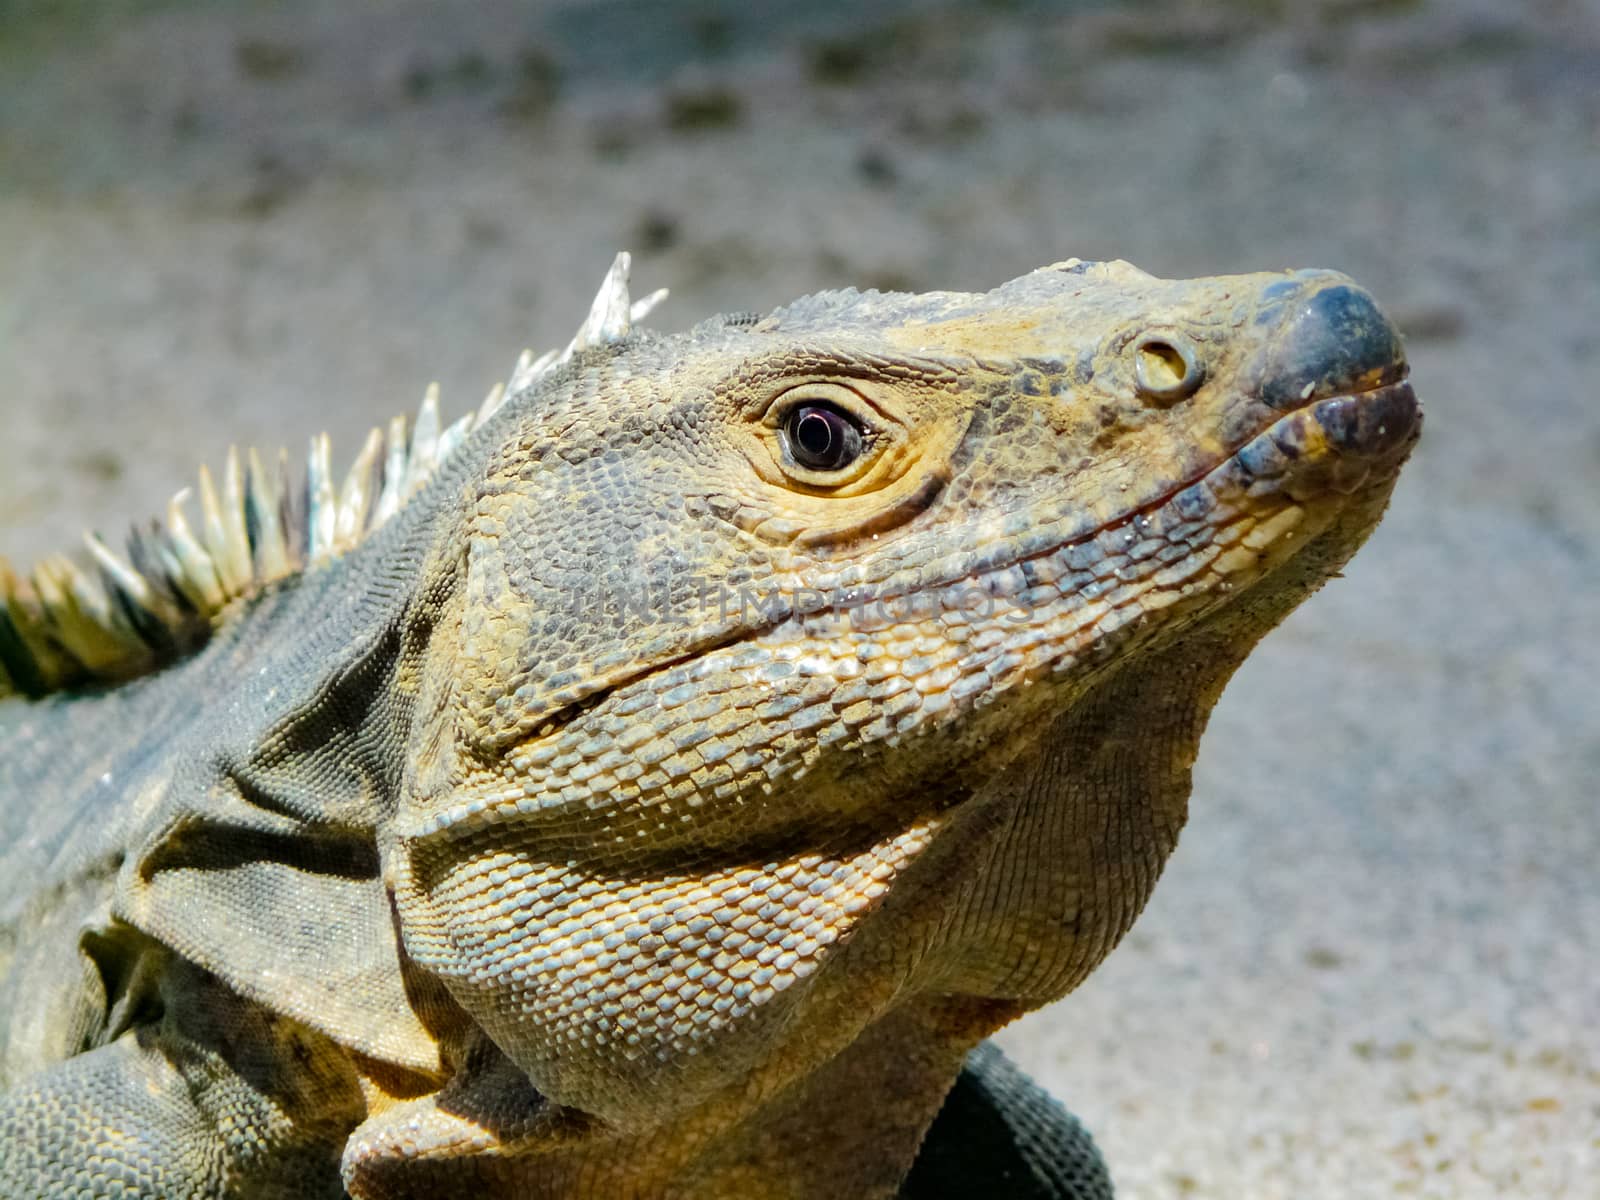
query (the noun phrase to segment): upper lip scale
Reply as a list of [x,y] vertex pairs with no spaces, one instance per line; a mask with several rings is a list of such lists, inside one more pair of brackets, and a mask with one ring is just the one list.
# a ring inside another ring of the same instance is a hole
[[[1373,386],[1346,393],[1310,398],[1303,404],[1285,413],[1241,443],[1227,454],[1185,480],[1170,487],[1151,500],[1114,519],[1102,523],[1071,539],[1055,543],[1050,548],[1020,555],[988,565],[984,574],[994,574],[1026,562],[1038,561],[1098,537],[1109,530],[1130,522],[1161,507],[1177,495],[1231,464],[1237,463],[1242,452],[1263,437],[1268,436],[1279,423],[1327,402],[1378,394],[1405,383],[1409,374],[1408,364],[1401,362],[1385,369]],[[879,599],[893,599],[911,592],[946,586],[957,581],[953,577],[914,589],[908,588],[898,592],[885,592]]]

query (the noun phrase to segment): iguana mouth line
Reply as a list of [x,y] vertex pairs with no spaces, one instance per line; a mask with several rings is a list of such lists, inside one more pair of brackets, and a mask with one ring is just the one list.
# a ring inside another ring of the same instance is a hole
[[[1420,434],[1420,408],[1403,362],[1385,370],[1372,387],[1315,398],[1283,414],[1214,463],[1118,515],[1087,530],[1039,548],[986,563],[981,572],[955,575],[930,583],[881,593],[877,599],[890,600],[975,579],[994,578],[1008,569],[1061,554],[1149,516],[1190,489],[1219,480],[1231,470],[1242,473],[1238,483],[1245,487],[1258,480],[1283,478],[1285,492],[1296,487],[1295,475],[1308,476],[1320,465],[1351,464],[1356,470],[1330,482],[1331,489],[1349,495],[1369,480],[1373,466],[1387,466],[1391,473],[1402,464],[1406,450]],[[1320,431],[1320,441],[1306,435]],[[1312,487],[1306,494],[1325,489]]]

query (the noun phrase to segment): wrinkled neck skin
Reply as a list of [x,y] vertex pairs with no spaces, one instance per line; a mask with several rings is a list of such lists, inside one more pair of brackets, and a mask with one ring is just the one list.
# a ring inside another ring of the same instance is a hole
[[[1350,557],[1381,514],[1392,480],[1382,480],[1349,499],[1339,519],[1212,619],[1194,624],[1088,676],[1038,735],[1010,747],[1011,761],[976,791],[935,799],[937,834],[896,876],[891,890],[822,968],[762,1021],[757,1050],[735,1032],[709,1044],[696,1072],[663,1075],[682,1089],[654,1090],[642,1111],[624,1108],[609,1117],[560,1100],[564,1083],[581,1092],[592,1064],[577,1061],[547,1075],[521,1070],[462,1012],[440,1029],[458,1073],[440,1094],[377,1113],[352,1139],[347,1177],[407,1194],[432,1176],[454,1187],[481,1171],[485,1184],[514,1178],[527,1195],[708,1196],[892,1195],[969,1050],[997,1028],[1077,987],[1126,933],[1152,890],[1186,818],[1192,767],[1208,716],[1228,679],[1259,639]],[[417,1160],[396,1147],[419,1120],[441,1145],[472,1146],[477,1157]],[[399,843],[384,851],[397,883],[403,937],[417,901],[415,876]],[[430,738],[428,712],[443,713],[443,698],[424,695],[414,736]],[[580,1058],[595,1047],[579,1036],[568,1053]],[[413,932],[406,942],[422,958],[431,952]],[[513,1118],[506,1116],[510,1094],[523,1097]]]

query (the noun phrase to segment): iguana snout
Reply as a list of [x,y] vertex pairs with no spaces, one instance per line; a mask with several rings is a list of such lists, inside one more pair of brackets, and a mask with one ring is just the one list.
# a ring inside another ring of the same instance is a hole
[[1265,344],[1241,373],[1242,386],[1283,416],[1235,453],[1240,467],[1260,479],[1275,479],[1274,489],[1293,499],[1305,501],[1324,491],[1348,495],[1372,478],[1387,479],[1398,468],[1420,431],[1421,411],[1407,378],[1409,368],[1399,332],[1365,292],[1340,273],[1303,270],[1266,289],[1258,322],[1269,330]]
[[1285,412],[1326,396],[1360,392],[1401,380],[1407,372],[1407,362],[1398,330],[1379,310],[1371,297],[1341,274],[1323,271],[1299,271],[1263,291],[1264,305],[1256,320],[1263,324],[1276,324],[1276,331],[1246,376],[1253,379],[1262,399]]

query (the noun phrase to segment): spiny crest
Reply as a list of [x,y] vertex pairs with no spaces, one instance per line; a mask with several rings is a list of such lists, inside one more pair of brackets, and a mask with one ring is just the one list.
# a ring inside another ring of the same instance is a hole
[[87,568],[64,555],[49,557],[24,578],[0,558],[0,697],[12,692],[38,695],[76,684],[124,680],[147,672],[205,642],[223,609],[267,585],[337,557],[391,518],[472,430],[481,425],[511,396],[522,392],[579,351],[620,340],[668,295],[665,288],[632,302],[628,286],[630,255],[619,252],[582,324],[565,350],[539,356],[524,350],[506,383],[495,385],[478,410],[441,429],[438,384],[428,386],[414,424],[401,415],[371,432],[341,482],[332,473],[330,440],[325,433],[312,437],[302,487],[293,487],[286,450],[269,465],[253,450],[229,449],[219,487],[207,467],[199,468],[199,526],[193,526],[184,510],[192,489],[177,492],[164,516],[130,532],[126,558],[116,555],[95,533],[86,533]]

